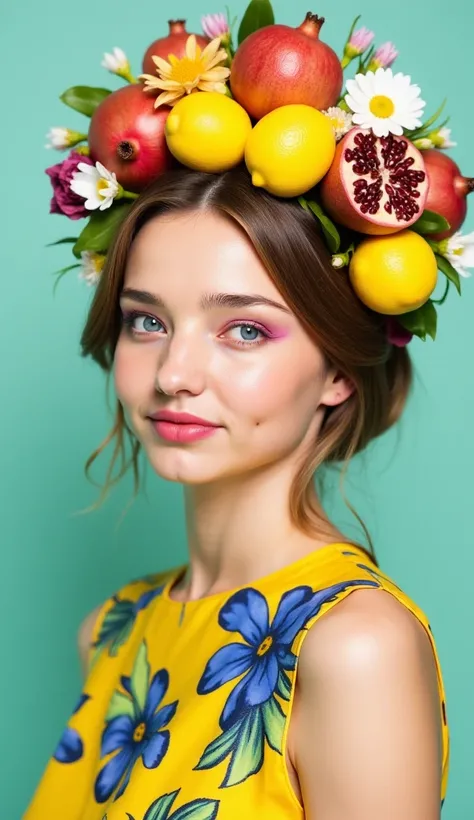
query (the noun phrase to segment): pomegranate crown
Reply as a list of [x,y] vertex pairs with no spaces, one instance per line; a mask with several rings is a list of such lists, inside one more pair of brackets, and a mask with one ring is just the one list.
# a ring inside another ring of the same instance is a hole
[[[100,279],[110,244],[134,201],[152,180],[179,165],[211,173],[220,173],[244,163],[252,184],[279,198],[297,199],[311,220],[315,220],[328,249],[335,276],[346,275],[358,296],[370,309],[386,316],[388,342],[403,346],[414,336],[436,338],[437,311],[452,287],[461,293],[461,281],[474,262],[474,234],[460,235],[467,211],[467,195],[474,186],[444,152],[454,146],[446,119],[440,121],[444,105],[426,120],[421,92],[408,75],[391,72],[399,53],[391,41],[374,46],[375,34],[354,19],[340,56],[320,36],[325,19],[310,11],[296,28],[276,23],[270,0],[251,0],[234,34],[235,22],[222,13],[202,16],[202,33],[188,33],[185,19],[168,20],[168,32],[147,47],[140,76],[135,77],[125,53],[120,47],[104,55],[103,67],[126,83],[116,91],[80,85],[65,90],[60,99],[91,120],[82,133],[66,128],[51,128],[49,148],[71,151],[64,161],[46,169],[53,187],[51,211],[75,220],[89,217],[84,229],[74,239],[59,240],[57,244],[71,241],[74,263],[58,271],[58,281],[69,269],[80,268],[80,275],[92,285]],[[284,73],[282,55],[290,55],[294,69],[290,78]],[[395,277],[391,264],[395,254],[402,268]],[[444,291],[434,299],[438,278],[444,279]]]

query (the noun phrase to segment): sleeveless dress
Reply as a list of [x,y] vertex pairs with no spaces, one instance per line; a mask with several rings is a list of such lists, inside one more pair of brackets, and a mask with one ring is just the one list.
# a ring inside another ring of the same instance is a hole
[[261,820],[304,820],[304,811],[292,787],[285,760],[286,741],[295,688],[297,663],[304,638],[312,624],[356,589],[375,588],[389,592],[418,618],[428,633],[436,658],[443,737],[441,806],[446,793],[449,761],[449,734],[446,719],[445,692],[436,647],[427,617],[396,584],[380,571],[360,547],[332,543],[244,587],[184,603],[172,599],[168,593],[185,571],[185,566],[128,584],[103,605],[94,628],[89,657],[89,671],[80,698],[23,820],[225,820],[257,817]]

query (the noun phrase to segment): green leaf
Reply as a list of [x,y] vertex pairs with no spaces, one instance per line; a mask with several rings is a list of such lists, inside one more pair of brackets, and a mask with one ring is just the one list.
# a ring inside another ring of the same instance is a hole
[[212,768],[222,762],[231,752],[234,748],[240,732],[241,722],[236,722],[233,726],[218,736],[215,740],[208,744],[195,768],[196,770]]
[[58,286],[59,282],[66,273],[71,270],[80,267],[80,264],[74,263],[63,268],[57,271],[55,271],[53,275],[57,276],[57,278],[53,288],[53,295],[55,294],[57,286]]
[[245,12],[240,25],[238,33],[238,43],[239,45],[252,33],[266,26],[272,25],[275,21],[273,9],[270,0],[251,0],[251,1]]
[[286,718],[280,705],[273,696],[261,706],[262,712],[265,735],[270,747],[276,751],[282,754],[282,744]]
[[451,283],[449,279],[446,279],[445,285],[445,289],[443,295],[438,299],[432,299],[433,303],[436,305],[440,305],[444,303],[445,302],[449,292]]
[[135,712],[133,703],[129,696],[117,691],[116,690],[112,696],[106,716],[106,720],[111,720],[117,716],[126,715],[130,717],[134,720],[135,718]]
[[126,642],[133,629],[134,620],[130,619],[118,628],[118,632],[111,637],[109,647],[109,657],[116,657],[120,649]]
[[188,803],[181,807],[175,812],[170,820],[215,820],[218,811],[219,801],[203,798],[198,798]]
[[359,14],[354,20],[351,26],[346,42],[348,43],[350,40],[358,22],[361,18],[362,14]]
[[362,60],[361,65],[361,71],[365,73],[372,58],[375,52],[375,47],[371,46],[368,51],[361,59]]
[[291,694],[291,684],[288,676],[286,672],[281,669],[279,675],[277,684],[276,693],[283,699],[289,701]]
[[433,340],[436,338],[437,322],[437,311],[432,301],[428,300],[423,306],[415,310],[396,317],[399,323],[409,331],[420,338],[424,341],[428,334]]
[[143,820],[167,820],[173,803],[179,793],[179,789],[168,794],[161,796],[152,803],[147,810]]
[[331,253],[338,253],[340,246],[340,235],[335,225],[324,212],[320,205],[316,202],[308,199],[307,204],[311,211],[318,220],[321,226],[325,240]]
[[108,89],[85,86],[73,86],[66,90],[60,97],[61,101],[73,109],[87,116],[91,117],[98,105],[112,92]]
[[240,725],[240,731],[237,745],[233,752],[230,764],[221,787],[232,786],[242,782],[261,768],[263,761],[265,736],[264,736],[262,715],[259,707],[254,707],[246,716]]
[[424,123],[418,128],[413,130],[408,130],[404,133],[412,140],[416,138],[419,138],[422,133],[430,129],[434,124],[443,111],[447,101],[446,97],[441,105],[433,115]]
[[68,237],[61,239],[51,243],[49,243],[45,246],[48,247],[69,243],[74,243],[77,241],[77,237]]
[[104,211],[94,211],[73,248],[73,253],[76,255],[85,250],[106,253],[109,247],[118,227],[125,217],[130,207],[130,203],[124,202],[115,204]]
[[130,681],[130,688],[140,712],[144,711],[149,686],[150,668],[147,658],[147,648],[144,640],[141,644],[136,657],[133,670]]
[[459,294],[461,294],[461,284],[460,277],[458,272],[450,262],[443,256],[439,254],[435,254],[439,270],[446,276],[448,280],[454,284]]
[[432,234],[444,231],[449,230],[450,226],[449,222],[441,215],[433,211],[428,210],[424,210],[421,216],[411,227],[412,230],[422,235],[427,234]]

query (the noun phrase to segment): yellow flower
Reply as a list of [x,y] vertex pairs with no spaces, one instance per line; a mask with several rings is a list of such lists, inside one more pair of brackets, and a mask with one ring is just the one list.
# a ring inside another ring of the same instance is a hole
[[164,104],[172,106],[183,96],[199,90],[226,94],[226,85],[224,81],[230,76],[230,69],[219,65],[227,60],[227,54],[225,49],[220,49],[221,37],[216,37],[203,50],[197,45],[195,36],[191,35],[187,38],[185,57],[179,59],[173,55],[169,54],[169,62],[157,56],[152,57],[157,69],[158,78],[147,74],[141,75],[139,79],[145,79],[145,91],[161,88],[162,92],[157,98],[154,104],[155,109]]

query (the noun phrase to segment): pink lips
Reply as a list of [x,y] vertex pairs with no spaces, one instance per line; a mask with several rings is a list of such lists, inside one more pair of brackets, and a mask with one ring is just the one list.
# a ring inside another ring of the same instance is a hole
[[185,413],[176,413],[171,411],[163,410],[151,415],[150,418],[156,431],[160,437],[168,441],[180,443],[186,443],[191,442],[208,437],[214,433],[219,427],[219,425],[191,414]]
[[163,410],[151,415],[150,418],[156,421],[166,421],[178,424],[197,424],[201,426],[208,426],[215,427],[219,426],[210,421],[194,415],[186,413],[179,413],[166,410]]

